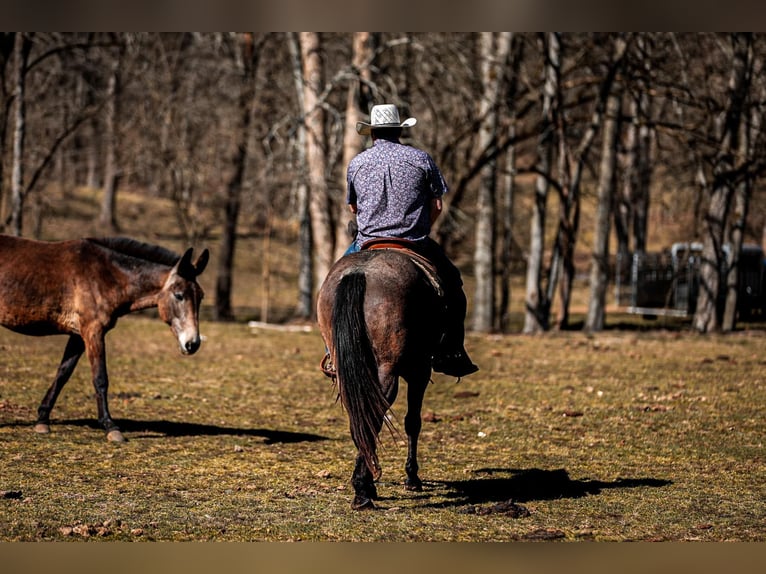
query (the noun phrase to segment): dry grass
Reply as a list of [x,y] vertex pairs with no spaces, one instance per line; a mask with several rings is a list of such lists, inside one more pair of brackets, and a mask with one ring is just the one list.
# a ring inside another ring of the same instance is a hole
[[[4,540],[57,540],[87,537],[111,540],[192,540],[499,541],[525,539],[598,540],[766,540],[766,467],[762,407],[766,399],[763,331],[747,331],[724,337],[701,337],[687,333],[610,331],[594,338],[575,333],[535,337],[470,337],[470,345],[483,369],[459,384],[436,376],[426,396],[421,453],[424,493],[408,493],[403,490],[405,446],[401,437],[383,436],[379,512],[360,513],[350,510],[352,450],[345,417],[330,386],[315,367],[323,349],[318,334],[255,331],[242,324],[203,324],[207,339],[197,357],[178,357],[165,326],[150,317],[129,317],[109,336],[112,410],[130,442],[109,445],[95,425],[95,403],[86,368],[80,367],[53,413],[53,434],[40,437],[31,431],[35,408],[53,374],[63,338],[35,339],[0,331],[0,456],[4,462],[0,476],[0,537]],[[529,516],[514,517],[511,500],[529,511]],[[396,419],[403,420],[405,402],[394,404]]]

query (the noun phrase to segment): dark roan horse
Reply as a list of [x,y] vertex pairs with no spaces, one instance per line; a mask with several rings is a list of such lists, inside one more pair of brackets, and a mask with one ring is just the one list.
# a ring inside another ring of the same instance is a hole
[[200,346],[199,307],[204,294],[196,279],[208,263],[209,251],[204,250],[196,262],[192,262],[192,248],[180,256],[164,248],[121,237],[45,242],[0,235],[0,324],[18,333],[35,336],[65,334],[69,336],[62,359],[54,380],[39,406],[35,431],[42,433],[50,433],[50,412],[84,352],[89,359],[96,396],[99,423],[104,427],[108,440],[118,442],[125,440],[110,414],[108,406],[108,380],[105,351],[105,336],[122,315],[156,306],[162,320],[169,325],[184,355],[194,354]]
[[408,442],[405,488],[412,491],[422,491],[417,458],[418,440],[421,429],[421,411],[424,395],[431,376],[432,356],[443,329],[441,288],[432,266],[414,254],[401,249],[373,249],[347,255],[335,262],[319,291],[317,309],[319,327],[336,371],[335,377],[341,402],[349,417],[350,433],[358,452],[351,480],[354,490],[353,509],[375,509],[373,500],[377,498],[376,481],[380,474],[377,450],[379,435],[385,421],[389,424],[388,411],[397,397],[400,376],[407,382],[407,411],[403,422]]

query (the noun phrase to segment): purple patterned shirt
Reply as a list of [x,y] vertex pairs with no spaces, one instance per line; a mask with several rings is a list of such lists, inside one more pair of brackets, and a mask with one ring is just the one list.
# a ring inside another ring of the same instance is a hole
[[347,174],[347,203],[357,205],[357,218],[358,234],[355,242],[360,245],[369,239],[391,237],[416,241],[426,238],[430,232],[431,201],[449,191],[440,171],[429,154],[416,148],[387,140],[377,139],[372,147],[358,154],[349,164]]

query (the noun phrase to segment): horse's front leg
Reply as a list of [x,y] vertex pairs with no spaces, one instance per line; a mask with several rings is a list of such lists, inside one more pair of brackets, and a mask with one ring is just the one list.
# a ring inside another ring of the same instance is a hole
[[407,412],[405,416],[405,430],[408,441],[408,453],[405,468],[406,475],[405,486],[406,490],[422,492],[422,482],[418,475],[419,468],[417,457],[419,435],[422,427],[421,411],[424,396],[428,383],[430,372],[424,377],[413,377],[412,382],[408,381]]
[[125,438],[111,417],[108,405],[108,379],[106,363],[105,340],[103,331],[85,338],[86,351],[91,365],[93,385],[95,389],[98,413],[98,420],[107,433],[107,440],[114,442],[124,442]]
[[38,409],[38,417],[34,429],[37,433],[50,433],[50,414],[60,393],[64,386],[70,378],[77,364],[85,349],[83,339],[78,335],[72,334],[69,338],[60,364],[57,371],[54,381],[43,398]]

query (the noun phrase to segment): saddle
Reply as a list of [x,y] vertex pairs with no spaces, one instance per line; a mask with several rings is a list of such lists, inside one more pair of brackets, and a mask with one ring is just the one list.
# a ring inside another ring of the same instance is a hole
[[394,249],[403,251],[412,261],[416,265],[421,269],[438,296],[443,297],[445,293],[442,281],[435,265],[432,261],[418,250],[416,242],[410,240],[397,238],[380,238],[366,241],[360,248],[361,251],[372,250],[385,250]]

